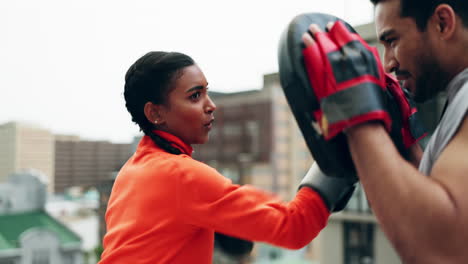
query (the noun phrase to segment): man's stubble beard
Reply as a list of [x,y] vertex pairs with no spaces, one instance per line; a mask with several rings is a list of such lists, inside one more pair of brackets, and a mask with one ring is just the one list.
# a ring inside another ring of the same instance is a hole
[[445,90],[450,80],[449,74],[445,71],[432,55],[433,53],[429,51],[415,59],[420,65],[420,72],[419,76],[415,80],[415,90],[413,100],[418,103],[422,103],[427,101],[435,97],[441,91]]

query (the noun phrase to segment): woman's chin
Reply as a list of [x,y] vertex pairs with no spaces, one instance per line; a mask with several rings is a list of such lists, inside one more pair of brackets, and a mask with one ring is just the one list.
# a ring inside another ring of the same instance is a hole
[[208,142],[209,138],[208,134],[207,136],[199,138],[195,140],[190,144],[193,145],[191,144],[195,145],[204,144]]

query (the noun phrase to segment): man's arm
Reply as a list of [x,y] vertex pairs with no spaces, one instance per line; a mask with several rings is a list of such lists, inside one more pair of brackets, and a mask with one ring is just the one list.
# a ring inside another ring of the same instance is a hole
[[412,165],[401,157],[383,126],[377,123],[369,123],[350,128],[347,133],[349,147],[361,181],[374,212],[385,232],[405,263],[445,263],[453,257],[457,261],[467,258],[466,242],[468,238],[468,204],[465,191],[468,184],[468,118],[465,119],[458,132],[443,152],[434,166],[430,177],[422,174]]
[[419,142],[417,142],[409,148],[409,161],[417,168],[418,168],[423,155],[423,151],[421,145],[420,147]]

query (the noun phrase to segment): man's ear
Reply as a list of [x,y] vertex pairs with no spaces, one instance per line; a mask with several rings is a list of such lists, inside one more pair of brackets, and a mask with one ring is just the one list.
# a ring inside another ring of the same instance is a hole
[[451,6],[446,4],[439,4],[436,8],[432,16],[432,18],[434,21],[441,39],[448,39],[453,36],[456,29],[457,23],[457,18],[456,14]]
[[144,107],[144,113],[146,117],[149,122],[155,125],[161,125],[163,122],[161,115],[160,116],[161,108],[162,106],[158,104],[155,104],[151,102],[147,102]]

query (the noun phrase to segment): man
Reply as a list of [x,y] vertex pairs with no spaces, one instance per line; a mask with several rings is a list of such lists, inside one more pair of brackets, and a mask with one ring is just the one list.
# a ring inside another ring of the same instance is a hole
[[[402,259],[404,263],[468,263],[468,198],[465,190],[468,186],[468,37],[468,0],[372,0],[375,6],[375,22],[377,34],[385,49],[384,62],[384,71],[395,73],[398,80],[404,82],[403,87],[411,90],[415,100],[421,102],[434,97],[439,91],[446,90],[448,97],[446,110],[425,151],[418,169],[411,163],[403,159],[395,147],[382,122],[363,122],[349,127],[343,130],[347,137],[350,151],[360,179],[373,210],[384,231]],[[317,34],[321,30],[313,24],[310,29],[312,36],[307,33],[302,37],[307,47],[328,45]]]

